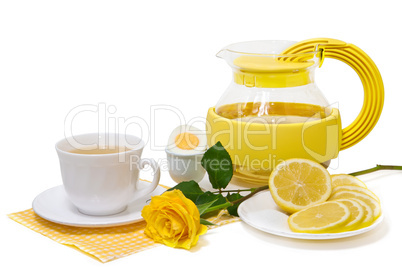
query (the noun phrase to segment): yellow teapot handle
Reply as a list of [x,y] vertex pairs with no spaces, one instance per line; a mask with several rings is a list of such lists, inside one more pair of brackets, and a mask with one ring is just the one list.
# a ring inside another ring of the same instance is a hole
[[347,64],[354,69],[359,76],[363,85],[364,91],[364,100],[362,108],[356,119],[348,126],[342,130],[342,140],[340,150],[346,149],[356,144],[369,134],[376,124],[381,114],[384,101],[384,91],[383,82],[379,71],[376,65],[368,55],[355,45],[346,43],[339,40],[322,38],[312,39],[302,41],[293,45],[284,51],[283,54],[289,54],[306,53],[318,51],[322,54],[321,57],[320,67],[325,57],[339,60]]

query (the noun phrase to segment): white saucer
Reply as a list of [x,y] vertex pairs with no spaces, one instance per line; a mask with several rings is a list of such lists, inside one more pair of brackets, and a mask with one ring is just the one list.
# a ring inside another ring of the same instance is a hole
[[291,231],[288,225],[288,215],[277,207],[269,191],[264,191],[241,203],[238,209],[238,213],[241,219],[250,226],[265,232],[276,235],[290,238],[319,240],[328,239],[335,239],[353,236],[367,232],[378,226],[383,221],[383,214],[370,226],[357,230],[338,233],[324,233],[320,234],[298,233]]
[[[47,190],[38,195],[34,200],[32,204],[32,207],[36,214],[45,219],[60,224],[79,227],[106,227],[124,225],[134,223],[143,220],[141,213],[142,208],[148,203],[151,196],[160,195],[167,189],[159,186],[151,193],[129,204],[126,210],[117,214],[105,216],[91,216],[83,214],[70,202],[64,190],[63,184]],[[140,180],[139,184],[141,187],[141,183],[149,183]]]

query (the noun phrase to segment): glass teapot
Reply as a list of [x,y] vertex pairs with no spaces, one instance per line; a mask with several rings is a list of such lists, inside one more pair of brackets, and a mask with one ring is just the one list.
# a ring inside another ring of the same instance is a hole
[[[207,115],[207,135],[209,147],[220,141],[231,156],[235,171],[234,176],[248,182],[267,183],[269,175],[273,168],[282,161],[291,158],[304,158],[328,165],[330,160],[338,156],[339,151],[354,145],[365,137],[373,128],[378,120],[382,110],[384,94],[381,76],[374,62],[358,47],[335,39],[320,38],[307,40],[301,42],[279,41],[256,41],[233,44],[222,49],[217,55],[228,63],[233,72],[233,80],[216,105],[210,108]],[[364,104],[358,116],[352,124],[342,129],[339,110],[331,107],[315,83],[314,78],[315,68],[320,67],[325,57],[338,59],[350,65],[359,75],[364,87]]]

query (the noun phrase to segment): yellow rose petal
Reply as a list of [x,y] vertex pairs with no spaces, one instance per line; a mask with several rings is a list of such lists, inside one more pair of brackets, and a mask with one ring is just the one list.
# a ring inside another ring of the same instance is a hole
[[171,247],[179,247],[189,249],[197,243],[200,235],[205,234],[207,230],[206,226],[200,224],[200,217],[198,209],[194,203],[190,199],[186,198],[180,190],[175,189],[171,191],[167,191],[161,195],[152,197],[150,204],[144,207],[141,214],[147,223],[145,230],[145,234],[151,238],[156,242],[162,243]]

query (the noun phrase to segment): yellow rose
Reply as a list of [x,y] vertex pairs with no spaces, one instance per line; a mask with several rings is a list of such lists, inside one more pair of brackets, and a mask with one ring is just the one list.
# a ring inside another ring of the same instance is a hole
[[145,206],[142,211],[142,215],[147,223],[145,230],[145,234],[154,240],[155,242],[162,243],[170,247],[179,247],[189,249],[197,243],[199,236],[206,233],[207,229],[205,225],[200,224],[200,217],[198,209],[194,203],[190,199],[186,198],[180,190],[174,189],[176,190],[164,192],[161,196],[153,196],[149,205]]

